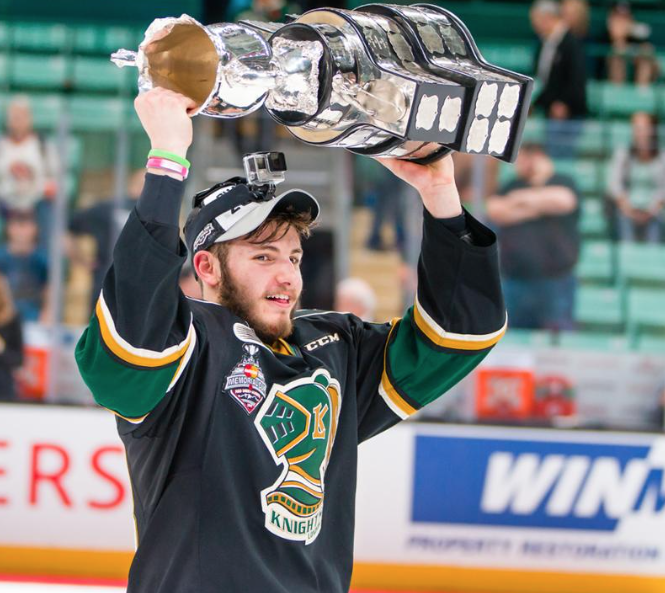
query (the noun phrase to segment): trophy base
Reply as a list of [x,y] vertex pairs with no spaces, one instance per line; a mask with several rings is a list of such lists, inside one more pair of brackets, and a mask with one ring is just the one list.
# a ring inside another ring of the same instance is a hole
[[[404,140],[399,138],[395,138],[373,147],[359,148],[346,148],[350,151],[361,156],[379,157],[383,155],[387,158],[392,158],[383,154],[405,143]],[[436,161],[454,151],[446,146],[441,146],[432,153],[423,157],[413,158],[404,157],[403,160],[407,160],[416,164],[427,165]]]
[[431,154],[421,158],[409,159],[412,162],[422,165],[428,165],[444,157],[453,152],[453,149],[441,145],[441,148]]

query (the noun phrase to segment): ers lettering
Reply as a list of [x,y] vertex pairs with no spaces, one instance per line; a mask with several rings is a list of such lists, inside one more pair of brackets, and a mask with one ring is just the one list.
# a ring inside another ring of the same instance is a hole
[[[37,442],[30,446],[28,451],[29,469],[24,475],[27,482],[27,501],[30,506],[37,506],[47,500],[68,508],[84,506],[94,510],[109,510],[119,507],[123,502],[127,494],[122,475],[112,469],[118,458],[124,459],[124,450],[122,446],[116,445],[97,447],[82,459],[73,451],[53,442]],[[19,502],[6,496],[6,486],[10,476],[15,480],[17,474],[23,474],[18,465],[10,468],[9,461],[12,455],[12,442],[0,440],[0,505],[8,505]],[[74,466],[85,462],[85,470],[97,486],[100,479],[104,485],[100,493],[93,496],[84,493],[84,500],[76,499],[82,495],[79,488],[74,488],[69,484]],[[26,457],[14,454],[15,459]]]

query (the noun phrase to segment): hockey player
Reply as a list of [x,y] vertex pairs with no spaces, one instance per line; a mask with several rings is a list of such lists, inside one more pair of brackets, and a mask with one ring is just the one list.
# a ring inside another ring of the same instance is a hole
[[178,217],[187,167],[186,153],[192,139],[189,99],[159,87],[138,97],[134,105],[153,146],[144,191],[121,234],[91,322],[76,349],[78,365],[97,402],[113,412],[127,452],[139,545],[129,575],[128,593],[342,593],[348,590],[352,568],[357,445],[408,417],[467,375],[503,335],[506,321],[497,268],[497,249],[494,234],[461,208],[450,156],[428,166],[388,159],[380,162],[419,191],[425,208],[417,299],[403,317],[384,324],[369,324],[350,314],[296,310],[301,288],[301,241],[320,208],[310,194],[296,190],[275,197],[237,178],[198,195],[185,230],[186,243],[203,292],[203,300],[186,299],[178,287],[179,271],[188,254],[179,237]]

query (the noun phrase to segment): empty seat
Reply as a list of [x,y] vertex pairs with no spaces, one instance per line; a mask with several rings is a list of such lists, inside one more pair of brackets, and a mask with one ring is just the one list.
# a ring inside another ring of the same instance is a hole
[[574,315],[577,323],[584,326],[601,326],[618,329],[623,325],[624,319],[621,292],[615,289],[589,286],[580,286],[577,290]]
[[652,329],[665,330],[665,290],[641,288],[631,288],[628,293],[628,305],[627,309],[628,313],[628,323],[629,333],[633,336],[637,336],[643,329]]
[[32,94],[28,96],[31,104],[34,128],[40,131],[52,131],[56,130],[62,119],[65,109],[66,104],[63,95],[57,94]]
[[586,154],[593,155],[606,153],[608,148],[606,135],[607,131],[603,122],[597,121],[584,121],[582,131],[576,143],[576,152],[583,155]]
[[127,75],[128,69],[120,69],[107,58],[101,57],[83,57],[79,56],[74,59],[73,76],[73,86],[79,90],[95,90],[113,92],[117,92],[127,87],[128,80]]
[[8,79],[9,70],[8,66],[9,62],[7,54],[3,53],[0,53],[0,88],[4,88]]
[[655,113],[657,109],[657,99],[655,87],[650,86],[646,87],[629,84],[619,84],[605,83],[603,90],[603,113],[610,116],[620,116],[629,117],[636,111],[644,111]]
[[103,131],[112,131],[124,124],[123,118],[126,112],[124,101],[117,98],[111,98],[88,96],[72,96],[69,102],[69,112],[72,129],[76,131],[88,131],[92,132]]
[[108,55],[122,48],[126,49],[135,50],[143,37],[138,35],[136,30],[124,27],[103,27],[100,31],[99,44],[100,52]]
[[614,121],[610,122],[610,141],[611,147],[620,146],[629,146],[632,141],[632,129],[630,121],[624,120],[619,121]]
[[492,64],[518,72],[529,74],[533,69],[533,64],[534,48],[528,44],[502,43],[480,43],[480,49],[482,54],[485,59]]
[[665,335],[659,335],[661,336],[654,335],[642,334],[637,341],[637,351],[645,353],[665,354]]
[[579,260],[576,269],[576,276],[582,281],[610,284],[614,278],[614,253],[613,244],[609,241],[599,241],[587,240],[582,243]]
[[41,52],[56,52],[65,51],[68,46],[69,31],[67,27],[59,23],[13,23],[11,29],[11,44],[14,49]]
[[10,30],[8,25],[4,22],[0,22],[0,49],[5,49],[9,46],[10,36]]
[[608,226],[603,207],[603,202],[599,199],[587,198],[582,199],[580,206],[581,210],[580,215],[579,228],[581,233],[587,237],[597,237],[599,238],[608,236]]
[[629,284],[665,284],[665,245],[623,242],[618,245],[618,274],[620,282],[624,285]]
[[68,62],[65,56],[29,54],[18,54],[13,56],[10,62],[10,84],[17,89],[62,89],[65,85],[68,75]]
[[598,193],[601,187],[599,177],[598,161],[595,159],[558,159],[554,162],[556,173],[568,175],[573,178],[577,187],[578,191],[586,193]]

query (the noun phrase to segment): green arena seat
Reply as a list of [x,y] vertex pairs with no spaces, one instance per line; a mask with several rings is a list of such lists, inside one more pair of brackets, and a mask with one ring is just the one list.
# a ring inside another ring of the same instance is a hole
[[518,72],[526,74],[530,74],[533,70],[534,48],[528,44],[485,42],[478,42],[479,48],[484,58],[492,64]]
[[621,120],[619,121],[612,121],[609,123],[610,127],[610,143],[612,147],[621,146],[628,147],[632,141],[632,130],[630,121]]
[[609,352],[626,352],[629,348],[629,340],[625,335],[613,333],[592,332],[584,331],[566,331],[560,333],[558,337],[558,345],[562,348],[578,350],[589,350]]
[[50,52],[58,52],[67,50],[69,43],[69,30],[65,25],[58,23],[13,23],[11,29],[11,44],[13,49],[21,51]]
[[556,159],[554,165],[557,173],[567,175],[573,178],[579,192],[590,193],[598,194],[600,187],[598,160],[594,159]]
[[81,95],[75,95],[70,98],[68,106],[71,126],[74,131],[89,132],[100,132],[117,130],[119,126],[126,123],[126,116],[129,112],[125,101],[118,98],[111,98]]
[[527,119],[523,133],[523,142],[533,142],[544,143],[546,136],[546,122],[545,118],[532,116]]
[[101,29],[99,40],[99,48],[100,52],[108,55],[122,48],[132,50],[136,50],[140,41],[142,41],[143,36],[138,37],[136,30],[125,27],[106,27]]
[[[74,135],[68,135],[66,142],[66,154],[64,157],[64,163],[68,172],[75,172],[79,171],[81,167],[83,148],[83,144],[82,139]],[[54,134],[47,136],[47,141],[57,148],[58,142],[58,137]],[[63,151],[61,147],[58,147],[58,153],[61,158],[63,158]]]
[[13,88],[18,90],[25,89],[60,89],[65,88],[69,73],[69,62],[64,56],[31,54],[17,54],[11,57],[9,66],[10,72],[10,82]]
[[[638,284],[665,285],[665,245],[623,242],[618,245],[618,275],[621,285]],[[665,301],[663,304],[665,309]]]
[[633,336],[639,335],[644,329],[659,330],[665,330],[665,290],[642,288],[633,288],[628,291],[627,305],[628,325],[629,334]]
[[582,131],[576,143],[576,151],[578,155],[597,155],[604,154],[607,150],[607,132],[605,124],[599,121],[590,120],[583,123]]
[[72,49],[75,54],[94,54],[101,53],[101,35],[99,26],[91,25],[83,25],[72,28],[71,32],[72,38]]
[[39,131],[51,131],[56,130],[60,122],[65,111],[66,105],[64,96],[59,94],[31,94],[29,97],[32,109],[34,127]]
[[620,328],[624,322],[622,296],[620,291],[616,289],[581,285],[577,290],[574,315],[575,321],[582,326],[603,326],[609,328]]
[[646,87],[629,84],[619,84],[605,83],[603,91],[603,111],[604,115],[629,117],[636,111],[646,111],[651,113],[655,113],[658,107],[657,94],[654,86],[650,86]]
[[10,43],[10,28],[8,24],[0,21],[0,49],[7,49]]
[[653,353],[658,354],[665,354],[665,335],[660,336],[654,335],[643,334],[639,336],[637,343],[637,351],[649,354]]
[[101,91],[116,92],[128,87],[128,68],[119,68],[107,58],[101,57],[89,57],[77,56],[74,60],[72,81],[75,89],[86,91]]
[[9,70],[9,60],[8,55],[4,53],[0,53],[0,88],[4,88],[8,80]]
[[608,285],[614,280],[614,252],[613,245],[610,241],[596,240],[585,240],[581,246],[580,257],[575,271],[577,278],[583,282],[589,282],[602,283]]
[[499,343],[498,347],[505,346],[533,346],[548,347],[553,345],[553,336],[552,332],[544,330],[533,330],[514,328],[510,328],[510,319],[509,326],[504,336]]
[[584,237],[589,237],[602,238],[608,236],[608,226],[607,219],[604,212],[602,200],[586,197],[581,200],[581,208],[579,224],[579,230]]
[[595,114],[603,114],[604,82],[593,80],[589,80],[587,83],[587,102],[589,110]]

